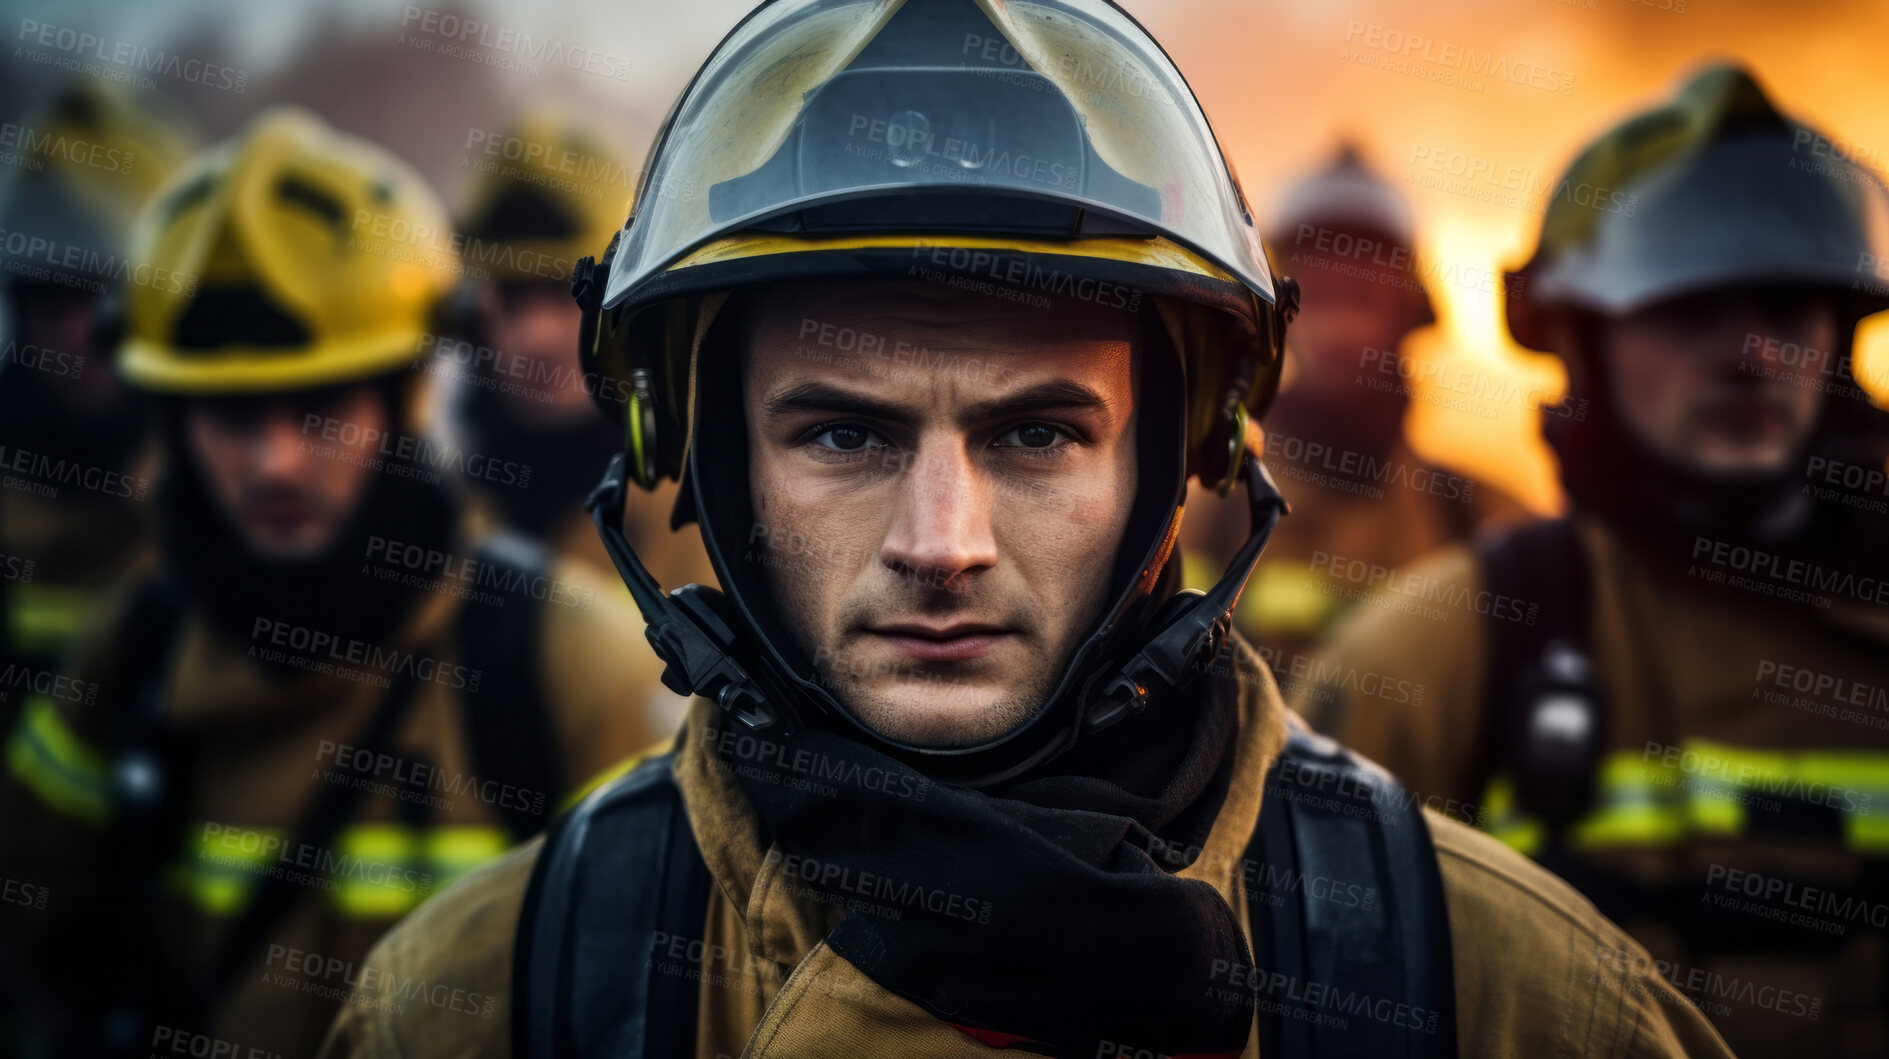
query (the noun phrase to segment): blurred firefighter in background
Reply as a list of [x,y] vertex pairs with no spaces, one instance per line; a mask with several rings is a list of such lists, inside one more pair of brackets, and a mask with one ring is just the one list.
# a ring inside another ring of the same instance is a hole
[[[1533,259],[1511,278],[1508,324],[1518,343],[1560,356],[1570,373],[1567,400],[1543,419],[1574,514],[1438,556],[1347,620],[1321,663],[1329,695],[1302,693],[1302,708],[1334,734],[1570,879],[1648,946],[1666,977],[1690,992],[1741,1054],[1882,1055],[1889,1052],[1882,943],[1889,875],[1889,567],[1882,485],[1889,430],[1854,379],[1850,361],[1857,322],[1889,301],[1866,267],[1889,253],[1889,196],[1874,173],[1805,149],[1820,134],[1780,113],[1745,70],[1720,66],[1698,74],[1669,102],[1608,131],[1578,157],[1555,192]],[[1421,709],[1365,692],[1359,674],[1395,677],[1426,689]],[[1394,605],[1412,594],[1463,604],[1442,622]]]
[[0,580],[0,731],[15,715],[24,692],[55,678],[59,661],[99,597],[150,551],[152,528],[148,401],[120,384],[111,365],[109,303],[120,284],[157,281],[129,269],[125,254],[133,219],[153,190],[195,145],[195,135],[183,117],[150,95],[136,98],[102,82],[78,81],[20,124],[15,174],[0,192],[0,281],[5,297],[4,347],[0,353],[0,553],[34,563],[31,579]]
[[[1516,500],[1494,487],[1430,463],[1412,451],[1403,434],[1412,385],[1409,362],[1397,352],[1406,335],[1436,320],[1418,263],[1412,210],[1396,189],[1365,167],[1355,147],[1346,145],[1330,165],[1288,190],[1267,243],[1282,269],[1302,282],[1305,306],[1290,337],[1290,378],[1268,417],[1266,463],[1292,505],[1292,517],[1282,521],[1242,599],[1235,619],[1289,692],[1304,680],[1312,650],[1345,607],[1345,599],[1320,572],[1314,556],[1333,555],[1387,569],[1400,567],[1445,545],[1468,539],[1481,526],[1521,522],[1528,514]],[[1184,528],[1189,586],[1204,588],[1244,539],[1244,507],[1196,490]]]
[[422,420],[427,379],[413,364],[460,269],[444,209],[412,169],[376,146],[332,131],[305,111],[279,110],[187,165],[150,203],[134,236],[134,257],[190,282],[130,289],[121,369],[127,381],[155,395],[164,448],[162,567],[117,595],[80,641],[72,669],[78,693],[30,697],[8,746],[3,869],[57,896],[50,911],[7,909],[5,942],[43,994],[21,1036],[59,1054],[145,1053],[166,1042],[213,1039],[284,1056],[312,1055],[358,960],[384,930],[433,892],[541,827],[570,791],[617,760],[667,736],[680,718],[626,709],[658,675],[621,588],[521,537],[477,533],[457,494],[457,473],[511,475],[502,459],[436,441]]
[[[601,258],[630,211],[636,172],[604,136],[561,113],[545,110],[528,114],[475,155],[459,218],[469,279],[461,325],[465,338],[443,342],[434,369],[453,381],[447,395],[451,429],[468,445],[532,468],[531,482],[520,488],[498,488],[474,478],[474,493],[500,521],[546,539],[562,554],[583,558],[607,573],[613,569],[583,503],[610,457],[623,447],[622,427],[599,413],[597,401],[628,403],[621,382],[586,373],[579,359],[580,309],[571,294],[571,275],[581,257]],[[697,534],[673,532],[668,523],[676,492],[674,485],[633,499],[626,521],[638,551],[664,584],[715,583]]]

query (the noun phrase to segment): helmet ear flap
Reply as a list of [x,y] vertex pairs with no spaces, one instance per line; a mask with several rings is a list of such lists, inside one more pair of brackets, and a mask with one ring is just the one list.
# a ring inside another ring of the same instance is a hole
[[1290,277],[1275,277],[1276,296],[1271,306],[1254,298],[1252,317],[1262,330],[1257,339],[1243,324],[1236,333],[1231,317],[1217,312],[1182,314],[1163,311],[1173,339],[1185,356],[1189,397],[1188,473],[1223,496],[1239,482],[1244,455],[1254,434],[1248,429],[1264,415],[1277,392],[1283,363],[1286,329],[1299,310],[1300,289]]
[[605,351],[605,313],[602,306],[605,284],[623,235],[620,229],[608,246],[601,261],[585,255],[573,269],[571,292],[580,309],[579,341],[581,358],[587,370],[604,379],[615,377],[622,381],[607,394],[601,383],[594,392],[599,403],[615,404],[620,400],[624,430],[623,443],[629,481],[646,490],[654,489],[662,476],[661,435],[656,397],[647,367],[633,367],[624,375],[616,375],[609,360],[630,360],[613,318],[608,330],[613,349]]

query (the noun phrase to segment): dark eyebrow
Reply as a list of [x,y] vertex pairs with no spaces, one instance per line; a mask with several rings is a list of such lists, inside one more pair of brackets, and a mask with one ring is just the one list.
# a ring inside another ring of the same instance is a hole
[[819,382],[803,382],[767,398],[762,409],[769,418],[776,418],[802,412],[822,412],[856,415],[888,421],[899,421],[909,418],[909,410],[899,405],[884,402]]
[[[894,422],[909,420],[912,416],[908,408],[819,382],[805,382],[790,387],[764,401],[763,411],[770,419],[803,412],[821,412],[860,416]],[[1055,380],[1026,388],[1020,391],[971,405],[959,417],[961,421],[974,423],[1056,409],[1107,409],[1108,401],[1093,389],[1068,380]]]
[[1059,409],[1106,410],[1109,403],[1102,395],[1089,387],[1067,380],[1054,380],[1026,388],[1017,392],[968,406],[961,418],[968,422],[979,422]]

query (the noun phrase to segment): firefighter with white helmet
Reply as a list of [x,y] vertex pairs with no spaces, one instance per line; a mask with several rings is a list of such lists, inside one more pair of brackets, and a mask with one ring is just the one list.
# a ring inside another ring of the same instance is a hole
[[1431,622],[1390,610],[1403,595],[1388,591],[1339,633],[1320,672],[1372,671],[1427,687],[1421,709],[1331,685],[1300,703],[1321,728],[1370,754],[1416,789],[1457,802],[1505,842],[1551,866],[1632,932],[1743,1054],[1881,1055],[1889,1040],[1883,1016],[1883,918],[1843,913],[1883,894],[1888,863],[1889,731],[1876,690],[1889,685],[1889,569],[1883,547],[1883,472],[1889,459],[1889,416],[1873,406],[1854,369],[1859,320],[1889,305],[1871,265],[1889,251],[1889,195],[1876,173],[1815,149],[1822,134],[1781,111],[1747,70],[1719,65],[1693,75],[1673,99],[1612,128],[1582,151],[1556,186],[1533,257],[1509,278],[1508,325],[1517,342],[1561,357],[1570,375],[1564,409],[1580,403],[1587,415],[1547,414],[1542,432],[1558,456],[1572,514],[1438,556],[1409,575],[1439,599],[1497,601]]

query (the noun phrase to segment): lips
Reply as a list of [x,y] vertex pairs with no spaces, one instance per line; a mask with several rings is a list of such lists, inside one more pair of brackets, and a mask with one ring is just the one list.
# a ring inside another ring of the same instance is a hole
[[296,527],[314,518],[313,506],[297,498],[282,498],[278,497],[252,501],[248,507],[248,513],[253,522],[272,527]]
[[965,661],[981,657],[994,649],[1007,637],[1016,635],[1015,631],[999,626],[980,623],[959,623],[948,626],[930,626],[914,622],[873,628],[867,631],[902,653],[918,661],[933,662]]
[[1733,433],[1746,434],[1776,431],[1788,423],[1787,411],[1772,402],[1726,402],[1706,408],[1702,414],[1704,422],[1716,429]]

